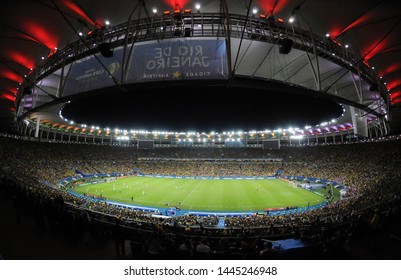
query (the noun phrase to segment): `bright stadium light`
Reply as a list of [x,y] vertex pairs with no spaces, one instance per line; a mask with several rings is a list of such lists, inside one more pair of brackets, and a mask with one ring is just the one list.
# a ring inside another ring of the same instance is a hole
[[202,6],[198,3],[196,3],[195,6],[196,10],[199,11],[201,7]]
[[154,14],[157,14],[157,10],[158,9],[154,8],[152,10]]
[[252,12],[253,14],[257,14],[258,10],[257,8],[253,8]]
[[106,26],[110,25],[110,21],[108,20],[105,21]]
[[295,19],[292,15],[289,19],[289,23],[293,23],[295,20]]

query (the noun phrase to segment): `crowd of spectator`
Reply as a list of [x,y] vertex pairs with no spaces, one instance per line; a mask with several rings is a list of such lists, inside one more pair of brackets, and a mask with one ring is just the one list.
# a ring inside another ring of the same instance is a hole
[[[0,174],[2,191],[11,195],[17,204],[31,205],[35,211],[38,224],[43,224],[43,219],[48,219],[48,224],[57,224],[56,212],[65,219],[68,211],[88,222],[99,221],[113,225],[117,219],[124,230],[133,228],[149,234],[141,237],[137,234],[131,239],[134,244],[144,236],[148,237],[143,243],[152,244],[152,249],[142,249],[160,253],[171,249],[172,243],[179,250],[190,250],[192,255],[199,244],[205,249],[238,248],[250,247],[261,251],[266,249],[264,244],[258,244],[262,237],[282,236],[288,234],[302,238],[320,240],[327,237],[328,229],[333,229],[332,235],[351,231],[358,232],[363,228],[371,226],[376,228],[380,222],[371,223],[371,219],[379,213],[386,216],[389,220],[400,215],[401,189],[399,185],[401,177],[401,144],[399,140],[364,143],[307,147],[285,147],[279,150],[264,150],[259,148],[157,148],[150,150],[141,150],[131,147],[46,143],[22,140],[11,137],[0,137]],[[57,184],[63,178],[75,176],[77,170],[86,173],[106,173],[117,172],[126,174],[135,170],[147,174],[191,176],[272,176],[279,168],[287,176],[301,176],[325,179],[337,182],[346,187],[346,196],[339,201],[334,202],[325,207],[305,212],[279,216],[259,215],[236,217],[225,217],[225,229],[217,228],[218,219],[214,217],[181,216],[173,217],[156,217],[141,211],[135,211],[70,195],[66,190]],[[257,237],[244,242],[243,237]],[[220,239],[211,243],[211,237]]]

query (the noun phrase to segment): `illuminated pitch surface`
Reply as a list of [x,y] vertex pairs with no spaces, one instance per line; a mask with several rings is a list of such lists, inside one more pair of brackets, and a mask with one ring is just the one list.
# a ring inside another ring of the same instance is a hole
[[271,180],[219,179],[187,179],[165,178],[143,177],[130,177],[108,182],[78,186],[73,190],[78,193],[99,196],[111,201],[142,206],[167,208],[166,202],[169,207],[179,206],[182,209],[196,211],[262,211],[267,208],[271,208],[292,207],[296,206],[300,207],[307,206],[309,202],[311,206],[319,204],[323,202],[324,198],[309,191],[303,189],[290,186],[288,182],[276,179]]

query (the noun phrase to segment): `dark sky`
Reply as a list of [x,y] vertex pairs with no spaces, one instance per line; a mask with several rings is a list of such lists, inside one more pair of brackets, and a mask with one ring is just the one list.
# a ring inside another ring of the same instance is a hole
[[303,128],[306,124],[313,125],[338,117],[342,112],[341,106],[332,102],[288,93],[280,94],[252,89],[233,88],[229,89],[221,88],[210,88],[192,87],[183,89],[176,89],[170,88],[166,90],[162,88],[156,91],[150,91],[123,93],[111,93],[74,101],[63,109],[63,116],[77,123],[111,128],[179,131],[194,131],[203,132],[233,130],[241,130],[246,131],[296,127]]

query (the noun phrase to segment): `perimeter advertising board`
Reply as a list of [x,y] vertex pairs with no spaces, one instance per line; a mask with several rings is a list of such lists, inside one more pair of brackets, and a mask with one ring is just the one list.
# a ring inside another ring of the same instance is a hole
[[225,40],[215,39],[210,40],[190,39],[173,39],[171,40],[140,44],[135,45],[129,72],[127,76],[126,83],[133,83],[157,81],[191,80],[196,79],[227,79],[228,75],[226,47]]

